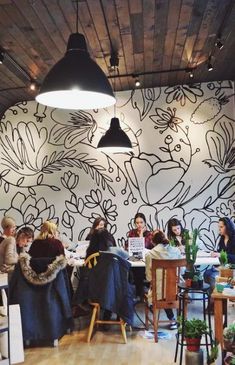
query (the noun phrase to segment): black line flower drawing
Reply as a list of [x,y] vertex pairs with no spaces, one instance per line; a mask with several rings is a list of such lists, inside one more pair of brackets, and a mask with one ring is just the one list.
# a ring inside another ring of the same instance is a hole
[[111,199],[107,199],[109,200],[104,200],[102,205],[103,209],[103,212],[105,216],[108,220],[115,221],[118,214],[117,211],[117,205],[112,203]]
[[99,189],[93,190],[92,188],[89,195],[85,195],[86,203],[85,201],[85,206],[88,208],[92,209],[100,205],[100,204],[102,200],[102,194],[100,190]]
[[194,84],[190,85],[179,85],[167,87],[164,92],[167,94],[166,101],[169,104],[173,102],[174,101],[180,102],[180,106],[185,106],[187,100],[191,102],[191,103],[195,103],[197,102],[197,98],[203,96],[203,91],[201,88],[201,84]]
[[58,219],[55,215],[55,205],[48,205],[45,199],[42,197],[37,200],[36,198],[30,195],[27,196],[20,192],[17,192],[13,199],[12,199],[10,208],[6,210],[5,215],[14,217],[14,218],[18,227],[27,225],[32,227],[35,229],[39,229],[41,225],[44,221],[49,220],[58,223]]
[[223,174],[235,169],[235,134],[234,130],[235,125],[235,121],[224,115],[215,123],[213,130],[209,130],[206,134],[206,140],[209,152],[210,158],[202,161],[210,167],[213,167],[218,173]]
[[176,126],[184,121],[182,119],[175,116],[176,112],[176,108],[171,109],[170,107],[167,107],[167,111],[160,108],[156,108],[155,111],[156,111],[156,115],[150,115],[150,119],[154,122],[155,126],[153,127],[156,129],[160,129],[160,133],[162,133],[169,128],[174,131],[178,133],[178,127]]
[[63,186],[67,189],[71,190],[75,189],[78,184],[79,180],[79,176],[73,173],[69,170],[69,171],[64,173],[63,177],[61,177],[61,182]]
[[65,121],[61,121],[62,117],[61,116],[61,110],[56,110],[52,112],[51,117],[56,124],[51,130],[49,139],[51,144],[60,145],[64,145],[67,149],[72,148],[78,144],[78,143],[87,138],[87,139],[91,144],[95,133],[97,129],[97,124],[93,116],[89,113],[85,111],[77,111],[69,114],[71,119]]
[[[178,162],[170,160],[164,161],[160,160],[156,155],[152,154],[141,153],[138,157],[133,156],[130,160],[125,162],[125,166],[129,177],[131,181],[134,186],[138,191],[142,200],[146,204],[155,204],[161,201],[161,199],[167,195],[177,184],[183,175],[184,174],[184,170]],[[145,172],[143,176],[143,171]]]

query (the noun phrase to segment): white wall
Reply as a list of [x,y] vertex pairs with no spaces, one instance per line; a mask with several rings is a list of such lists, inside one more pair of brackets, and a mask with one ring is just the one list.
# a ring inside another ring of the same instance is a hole
[[190,229],[194,227],[200,228],[203,242],[211,249],[215,244],[217,236],[217,222],[220,215],[235,218],[235,173],[235,133],[233,83],[228,81],[210,83],[151,89],[131,91],[118,93],[117,114],[134,147],[133,154],[122,154],[106,155],[96,150],[97,144],[103,132],[108,128],[113,112],[112,108],[96,111],[67,111],[45,108],[34,102],[20,103],[8,109],[0,123],[0,163],[1,215],[9,215],[15,218],[18,226],[29,225],[37,229],[44,220],[53,219],[59,222],[60,230],[76,241],[85,237],[95,217],[100,214],[108,219],[110,229],[120,244],[133,223],[133,217],[137,211],[143,212],[152,228],[158,227],[165,229],[168,218],[177,217]]

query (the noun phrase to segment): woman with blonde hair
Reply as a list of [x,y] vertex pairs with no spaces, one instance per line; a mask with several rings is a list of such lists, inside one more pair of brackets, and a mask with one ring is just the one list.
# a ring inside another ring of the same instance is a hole
[[57,238],[58,234],[57,225],[54,223],[50,221],[45,221],[42,225],[40,231],[40,233],[36,240],[34,240],[31,246],[29,251],[29,255],[34,258],[50,257],[54,257],[58,256],[62,254],[64,255],[64,248],[62,242]]
[[16,248],[16,241],[15,236],[16,224],[13,218],[5,216],[2,220],[1,222],[1,226],[3,230],[3,234],[0,241],[0,271],[9,273],[13,271],[14,267],[18,260],[18,256]]

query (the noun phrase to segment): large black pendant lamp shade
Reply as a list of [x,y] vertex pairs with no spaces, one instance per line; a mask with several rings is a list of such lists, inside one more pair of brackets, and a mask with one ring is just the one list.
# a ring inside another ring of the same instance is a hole
[[36,98],[37,102],[52,107],[66,109],[94,109],[107,107],[113,105],[115,102],[115,98],[110,84],[106,76],[99,66],[92,60],[87,50],[87,47],[85,39],[83,35],[79,33],[72,33],[69,38],[67,47],[67,51],[64,57],[54,65],[45,78],[42,85],[39,93]]
[[121,153],[128,152],[132,151],[132,145],[130,140],[126,133],[121,129],[119,119],[115,117],[114,116],[111,120],[110,127],[106,132],[101,138],[98,144],[97,148],[103,152],[108,153]]

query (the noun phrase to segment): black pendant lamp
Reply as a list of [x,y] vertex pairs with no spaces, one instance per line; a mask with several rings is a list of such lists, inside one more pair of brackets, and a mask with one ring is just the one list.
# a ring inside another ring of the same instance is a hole
[[[114,116],[111,120],[110,126],[108,130],[106,132],[101,138],[96,148],[103,152],[108,153],[118,153],[131,152],[132,150],[132,145],[130,140],[126,133],[121,129],[119,120],[116,116],[116,105],[115,103],[114,110]],[[110,59],[111,66],[114,70],[117,68],[118,64],[118,58],[112,55]],[[114,89],[115,91],[115,87],[114,85]]]
[[77,33],[71,34],[68,41],[67,50],[64,57],[54,65],[45,78],[42,85],[39,93],[36,97],[36,101],[44,105],[57,108],[68,109],[95,109],[107,107],[113,105],[115,102],[115,98],[110,84],[106,76],[100,67],[91,58],[88,52],[85,38],[82,34],[78,33],[78,0],[77,3]]

